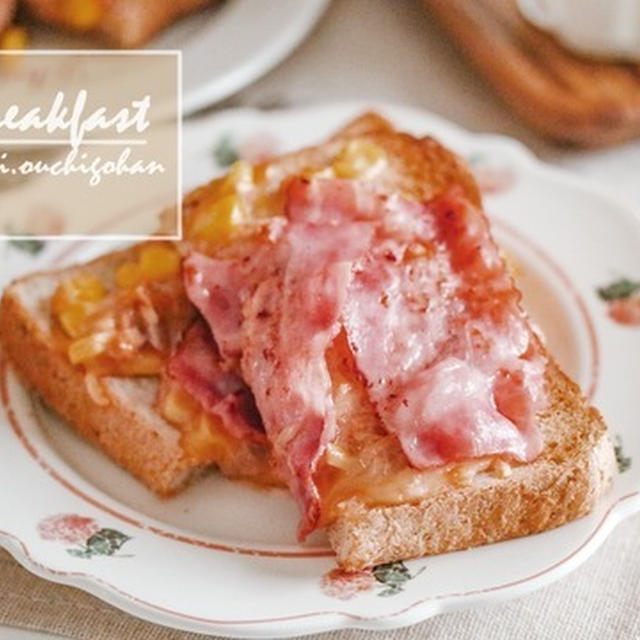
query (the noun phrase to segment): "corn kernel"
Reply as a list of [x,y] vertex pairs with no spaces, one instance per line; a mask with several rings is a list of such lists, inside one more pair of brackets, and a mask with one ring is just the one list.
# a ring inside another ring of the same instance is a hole
[[222,186],[224,194],[233,194],[239,191],[245,190],[253,186],[253,166],[245,161],[239,160],[231,166],[225,178]]
[[198,409],[197,403],[187,394],[179,388],[172,388],[163,399],[161,408],[163,416],[169,421],[176,424],[184,424],[194,420]]
[[84,363],[96,357],[105,351],[112,336],[112,333],[101,332],[76,340],[69,345],[68,352],[69,361],[73,364]]
[[385,153],[381,148],[366,140],[357,139],[348,142],[335,159],[332,166],[335,176],[341,178],[352,179],[362,177],[373,169],[383,164],[385,160]]
[[188,426],[188,430],[185,430],[183,436],[183,445],[188,454],[200,460],[214,460],[219,461],[231,453],[229,441],[223,434],[216,422],[212,417],[202,413],[198,419]]
[[62,14],[64,22],[69,27],[82,31],[90,30],[96,27],[100,21],[103,13],[101,0],[64,0],[62,4]]
[[80,304],[74,303],[57,313],[58,319],[63,329],[68,336],[74,338],[79,337],[82,333],[84,322],[86,317],[84,307]]
[[140,268],[138,264],[133,262],[125,262],[116,269],[115,280],[117,286],[124,289],[131,289],[135,287],[140,283],[142,276]]
[[200,212],[195,224],[194,235],[219,244],[229,243],[235,227],[241,222],[242,212],[239,201],[236,195],[229,195],[223,197],[215,202],[207,209]]
[[158,353],[154,351],[138,351],[133,356],[125,358],[118,359],[116,363],[110,367],[111,372],[120,376],[143,376],[160,375],[164,369],[165,364],[162,356]]
[[101,300],[106,294],[104,286],[95,276],[83,274],[63,282],[56,290],[51,301],[51,307],[53,312],[57,317],[65,332],[71,337],[78,337],[81,333],[90,306]]
[[168,245],[164,245],[154,246],[150,245],[142,248],[139,258],[140,273],[144,279],[165,279],[177,275],[180,270],[180,256],[176,250]]
[[86,274],[80,274],[72,279],[69,284],[73,293],[73,299],[82,302],[98,302],[105,296],[106,292],[104,286],[98,278],[92,275]]
[[57,315],[65,311],[71,303],[67,294],[67,290],[66,283],[61,283],[56,289],[51,299],[51,308],[53,313]]

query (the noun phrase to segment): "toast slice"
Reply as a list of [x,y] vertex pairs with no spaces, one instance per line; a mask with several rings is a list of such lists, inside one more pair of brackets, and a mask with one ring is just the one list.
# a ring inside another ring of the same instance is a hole
[[[357,490],[337,502],[330,516],[322,520],[341,567],[352,569],[424,555],[465,548],[545,530],[586,514],[610,483],[615,471],[615,456],[606,428],[598,412],[589,405],[540,344],[536,345],[547,361],[544,377],[549,403],[536,417],[542,438],[542,452],[533,462],[510,465],[499,459],[452,463],[431,472],[422,472],[423,480],[433,473],[433,490],[419,496],[403,497],[402,491],[388,499],[364,499]],[[238,440],[227,448],[227,456],[194,457],[185,446],[183,433],[160,415],[158,408],[159,377],[131,378],[108,376],[101,381],[109,402],[101,403],[82,368],[70,364],[68,358],[57,347],[48,304],[58,284],[75,273],[93,272],[105,280],[113,279],[116,266],[128,257],[118,252],[72,270],[28,276],[7,287],[0,308],[0,341],[17,370],[50,406],[66,418],[79,431],[156,492],[168,495],[181,487],[204,467],[217,465],[229,476],[251,477],[255,468],[252,449]],[[429,202],[454,186],[466,201],[479,206],[479,193],[471,175],[460,160],[431,138],[418,139],[394,131],[390,124],[375,114],[364,114],[324,144],[270,160],[252,171],[278,185],[292,176],[321,171],[339,161],[339,170],[350,178],[350,166],[344,166],[345,148],[348,157],[351,139],[382,150],[388,160],[383,173],[376,176],[376,185],[387,191],[402,194],[418,202]],[[194,233],[199,215],[219,199],[222,182],[218,180],[187,195],[184,210],[187,238]],[[358,410],[346,416],[355,423],[362,418]],[[278,483],[281,469],[274,469],[273,485]],[[256,198],[255,208],[265,203]],[[198,249],[197,238],[189,241]]]

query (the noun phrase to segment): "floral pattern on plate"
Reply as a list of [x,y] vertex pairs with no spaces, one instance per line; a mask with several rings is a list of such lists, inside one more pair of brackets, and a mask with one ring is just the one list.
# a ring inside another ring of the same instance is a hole
[[74,514],[59,514],[41,520],[37,527],[40,537],[44,540],[76,545],[66,549],[67,553],[74,557],[89,559],[95,556],[114,556],[131,537],[115,529],[101,527],[94,519]]
[[280,145],[278,139],[267,131],[258,131],[241,140],[235,139],[233,135],[229,133],[222,134],[215,143],[213,149],[213,157],[219,169],[225,169],[238,160],[244,160],[251,163],[260,163],[279,153]]
[[614,450],[619,473],[623,473],[631,467],[632,463],[632,458],[625,455],[623,447],[622,439],[618,435],[615,440]]
[[376,595],[386,597],[396,595],[402,592],[406,583],[419,575],[424,570],[424,566],[413,575],[402,561],[377,565],[372,568],[355,571],[347,571],[337,568],[325,573],[321,580],[321,587],[325,595],[342,600],[349,600],[360,593],[370,591],[375,587],[382,587]]
[[628,326],[640,326],[640,280],[632,280],[625,278],[621,278],[597,289],[597,294],[607,305],[609,317],[615,322],[621,325]]

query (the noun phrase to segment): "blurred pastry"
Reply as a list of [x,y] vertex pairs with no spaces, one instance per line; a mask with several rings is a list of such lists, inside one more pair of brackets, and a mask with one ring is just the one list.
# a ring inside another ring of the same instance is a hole
[[[113,46],[124,48],[133,48],[143,45],[157,33],[182,16],[211,4],[213,0],[155,0],[151,3],[147,0],[24,0],[24,4],[28,9],[31,15],[45,23],[83,33],[97,35]],[[7,0],[0,0],[1,8]]]

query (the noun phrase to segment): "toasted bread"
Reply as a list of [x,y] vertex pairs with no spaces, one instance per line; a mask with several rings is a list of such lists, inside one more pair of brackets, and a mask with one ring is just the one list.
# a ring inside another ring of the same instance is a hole
[[116,252],[82,266],[49,273],[35,274],[14,282],[4,293],[0,309],[0,338],[5,352],[23,379],[41,395],[45,403],[66,419],[82,435],[98,446],[115,461],[141,480],[151,489],[162,495],[173,493],[187,482],[200,468],[191,466],[180,445],[180,433],[154,410],[158,384],[154,378],[104,378],[101,385],[110,401],[103,405],[96,402],[86,384],[84,370],[71,364],[65,353],[56,348],[52,327],[50,299],[59,283],[80,270],[110,278],[116,264],[126,256],[126,252]]
[[130,258],[137,248],[111,253],[86,264],[54,272],[34,274],[16,281],[7,288],[0,303],[0,341],[6,354],[24,381],[38,392],[46,404],[62,416],[81,434],[158,495],[165,496],[173,494],[202,472],[215,465],[228,477],[252,479],[262,484],[280,484],[276,474],[265,468],[266,463],[251,444],[240,441],[220,455],[215,449],[198,456],[184,439],[182,431],[163,417],[158,406],[160,383],[159,376],[114,377],[89,378],[82,367],[71,364],[64,349],[60,349],[59,340],[51,313],[51,297],[59,284],[77,275],[98,275],[103,282],[113,281],[117,266]]
[[588,513],[609,485],[616,470],[615,455],[606,427],[599,413],[587,405],[578,387],[552,362],[545,373],[550,405],[538,418],[544,441],[544,452],[532,463],[511,468],[507,477],[496,477],[492,474],[460,475],[444,490],[424,500],[395,506],[366,507],[355,498],[342,504],[342,512],[327,531],[341,567],[353,569],[409,558],[468,548],[551,529]]
[[[464,463],[454,467],[447,485],[425,499],[390,506],[364,503],[355,496],[341,503],[336,519],[328,526],[329,539],[341,566],[351,569],[428,554],[460,549],[549,529],[587,513],[612,480],[616,462],[605,425],[597,411],[589,407],[577,387],[561,372],[550,356],[545,378],[550,404],[538,417],[545,449],[533,463],[505,467],[500,474],[485,468],[472,473]],[[1,303],[0,339],[9,358],[29,385],[33,386],[49,405],[70,421],[77,431],[100,446],[109,455],[160,495],[175,492],[201,469],[182,449],[179,432],[156,412],[154,406],[158,382],[153,379],[107,378],[104,383],[110,402],[104,406],[97,406],[85,383],[83,371],[71,364],[52,342],[50,313],[46,304],[57,284],[74,270],[28,276],[8,286]],[[431,138],[418,139],[394,132],[390,124],[375,114],[364,114],[324,144],[268,161],[270,172],[283,178],[311,168],[325,167],[350,138],[365,138],[384,150],[390,164],[377,180],[381,186],[424,202],[456,185],[472,203],[480,203],[479,191],[466,167],[458,158]],[[112,254],[77,269],[98,271],[107,278],[123,254]],[[205,185],[186,198],[184,212],[188,220],[210,188]],[[221,470],[228,475],[241,475],[244,453],[239,450],[236,458]]]

